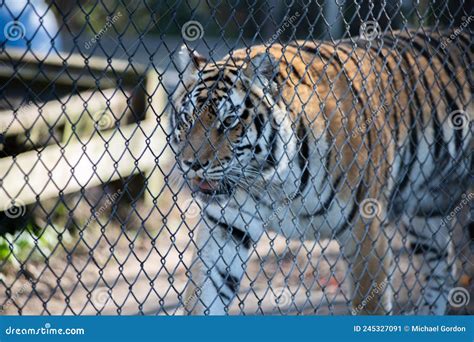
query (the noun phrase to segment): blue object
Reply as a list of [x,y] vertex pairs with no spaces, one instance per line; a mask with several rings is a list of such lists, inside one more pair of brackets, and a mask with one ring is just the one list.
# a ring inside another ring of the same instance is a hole
[[41,52],[46,53],[50,51],[54,52],[54,49],[58,50],[62,50],[62,41],[58,33],[59,27],[53,12],[43,0],[4,0],[0,2],[0,45],[7,49],[10,47],[28,49],[33,52]]
[[[424,341],[435,342],[472,342],[474,338],[474,316],[300,316],[244,316],[216,317],[110,316],[4,316],[0,316],[0,342],[39,341],[75,341],[102,342],[106,341],[123,342],[137,341],[144,342],[347,342],[420,342]],[[64,335],[58,334],[61,328]]]

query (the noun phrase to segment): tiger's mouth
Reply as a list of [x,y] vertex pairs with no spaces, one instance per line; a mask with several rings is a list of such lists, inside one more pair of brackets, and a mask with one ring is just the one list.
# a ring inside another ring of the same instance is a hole
[[231,187],[230,184],[221,181],[207,180],[199,177],[195,177],[192,181],[193,187],[198,191],[204,194],[211,195],[217,195],[224,194],[228,193]]

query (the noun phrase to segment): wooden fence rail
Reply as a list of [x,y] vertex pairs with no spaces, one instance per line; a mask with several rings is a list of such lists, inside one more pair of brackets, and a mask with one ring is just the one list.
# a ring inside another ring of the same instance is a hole
[[[165,92],[154,70],[144,75],[146,93],[153,94],[152,101],[147,101],[147,95],[139,92],[141,107],[145,109],[145,120],[125,125],[123,121],[117,126],[101,128],[90,124],[94,122],[93,114],[106,112],[118,121],[130,110],[131,91],[124,91],[119,87],[97,90],[88,90],[39,105],[28,105],[16,110],[0,110],[0,132],[5,136],[23,135],[28,129],[32,132],[48,132],[48,129],[64,124],[63,143],[45,146],[21,153],[17,155],[0,158],[0,211],[8,210],[11,206],[25,205],[71,193],[117,180],[138,173],[143,173],[153,179],[148,186],[149,193],[158,192],[163,183],[163,175],[155,170],[156,164],[166,162],[170,156],[165,133],[162,127],[166,126],[166,119],[163,115],[167,99]],[[80,121],[82,116],[86,118],[87,132],[83,137],[77,127],[73,131],[71,127]]]
[[52,101],[42,104],[35,104],[30,102],[15,111],[11,110],[6,110],[0,111],[0,131],[3,135],[8,136],[16,135],[31,129],[42,129],[60,125],[67,121],[75,121],[82,115],[92,115],[101,111],[108,110],[118,117],[125,113],[128,109],[127,100],[131,95],[129,91],[123,91],[115,89],[107,89],[102,91],[97,90],[82,92],[78,95],[66,96],[56,101]]

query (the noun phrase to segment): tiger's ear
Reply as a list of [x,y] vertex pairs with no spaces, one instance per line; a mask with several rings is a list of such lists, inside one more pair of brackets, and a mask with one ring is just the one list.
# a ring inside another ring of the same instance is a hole
[[187,46],[183,44],[180,49],[178,59],[178,64],[179,72],[183,75],[185,79],[196,75],[198,70],[202,69],[206,64],[207,62],[206,58],[202,56],[197,52],[188,48]]
[[245,76],[252,80],[257,79],[261,82],[266,83],[270,82],[275,74],[278,70],[278,63],[272,55],[267,52],[263,52],[254,56],[253,58],[249,58],[243,71]]

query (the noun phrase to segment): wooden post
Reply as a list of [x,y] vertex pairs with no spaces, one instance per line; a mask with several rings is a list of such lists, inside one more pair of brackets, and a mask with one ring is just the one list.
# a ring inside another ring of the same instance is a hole
[[[172,156],[170,148],[166,140],[167,133],[165,131],[168,127],[168,115],[166,112],[168,100],[167,94],[160,79],[160,75],[153,69],[147,73],[146,94],[147,97],[146,102],[147,103],[146,120],[150,126],[154,125],[156,130],[154,134],[157,136],[153,144],[151,141],[149,147],[157,157],[156,163],[158,163],[162,166],[168,164]],[[160,201],[159,195],[165,185],[164,176],[161,170],[156,165],[148,170],[145,174],[147,181],[147,185],[148,191],[145,192],[145,203],[151,207]],[[147,101],[149,97],[151,100]]]

